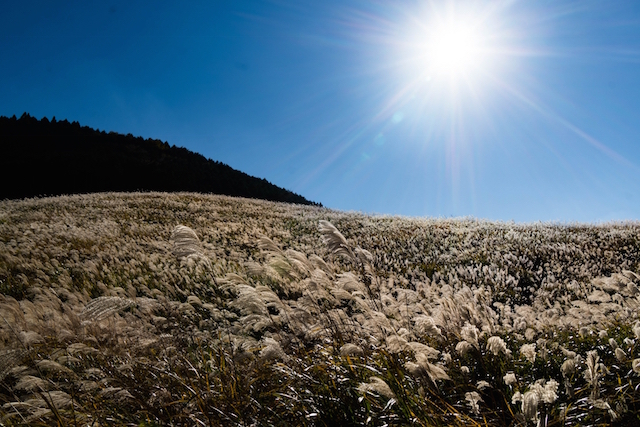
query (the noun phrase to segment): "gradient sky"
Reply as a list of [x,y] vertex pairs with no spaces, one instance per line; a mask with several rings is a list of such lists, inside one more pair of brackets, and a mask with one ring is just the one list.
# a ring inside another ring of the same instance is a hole
[[[336,209],[374,213],[432,217],[471,216],[496,220],[583,222],[640,219],[640,1],[383,1],[317,0],[145,2],[131,1],[23,1],[4,2],[0,19],[0,116],[28,114],[38,117],[65,119],[103,130],[159,139],[190,149]],[[434,68],[429,43],[440,23],[472,28],[482,58],[467,64],[453,75]]]

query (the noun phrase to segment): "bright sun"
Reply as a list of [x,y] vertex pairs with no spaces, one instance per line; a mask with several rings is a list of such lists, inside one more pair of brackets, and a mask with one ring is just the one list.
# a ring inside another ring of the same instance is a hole
[[481,54],[481,47],[479,43],[479,36],[470,25],[462,22],[445,22],[439,24],[429,32],[426,49],[427,49],[425,58],[426,64],[435,74],[455,78],[471,72],[476,68],[480,66]]
[[415,84],[437,85],[435,86],[445,88],[437,83],[447,82],[447,87],[461,89],[463,85],[474,91],[480,90],[486,77],[493,75],[496,68],[498,43],[501,38],[500,27],[492,15],[493,10],[482,7],[464,7],[460,4],[446,3],[444,7],[433,5],[426,10],[419,11],[406,22],[400,33],[398,49],[394,54],[399,58],[398,64]]
[[434,108],[444,112],[463,105],[467,107],[472,104],[459,102],[472,99],[476,106],[489,93],[505,71],[505,53],[510,52],[508,41],[512,34],[500,18],[500,8],[494,5],[486,6],[482,3],[445,1],[439,2],[424,2],[424,8],[404,12],[405,19],[397,21],[399,25],[386,34],[394,34],[390,39],[382,39],[393,47],[389,52],[398,88],[387,109],[394,115],[402,103],[420,104],[422,108]]

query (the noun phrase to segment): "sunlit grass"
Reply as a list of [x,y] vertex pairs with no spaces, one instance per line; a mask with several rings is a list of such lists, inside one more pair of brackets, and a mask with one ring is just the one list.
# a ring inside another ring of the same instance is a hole
[[626,425],[638,423],[640,374],[638,264],[640,256],[638,223],[592,225],[512,224],[459,220],[375,217],[316,208],[215,196],[151,194],[110,194],[0,202],[0,421],[6,425],[412,425]]

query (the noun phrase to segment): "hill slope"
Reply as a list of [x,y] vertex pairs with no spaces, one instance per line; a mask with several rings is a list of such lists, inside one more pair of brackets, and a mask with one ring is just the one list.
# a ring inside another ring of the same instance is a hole
[[0,202],[0,421],[5,425],[264,425],[521,426],[638,425],[640,418],[640,276],[640,224],[574,225],[492,223],[487,221],[390,218],[337,212],[323,208],[209,195],[152,193],[136,194],[108,193]]
[[113,191],[191,191],[303,204],[315,204],[301,196],[267,182],[233,169],[225,164],[207,159],[184,148],[170,146],[165,142],[120,134],[100,132],[88,127],[81,127],[77,122],[38,120],[25,113],[20,119],[0,117],[0,183],[0,198],[19,198],[36,196]]

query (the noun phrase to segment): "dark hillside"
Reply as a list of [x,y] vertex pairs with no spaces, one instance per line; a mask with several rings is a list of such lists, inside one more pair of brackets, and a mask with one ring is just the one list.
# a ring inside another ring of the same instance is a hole
[[45,118],[38,120],[25,113],[19,119],[0,116],[0,198],[20,198],[36,196],[113,191],[164,191],[168,192],[187,191],[219,194],[302,204],[316,204],[299,195],[274,185],[265,180],[250,176],[227,165],[210,159],[181,147],[171,146],[166,142],[110,132],[98,131],[88,127],[82,127],[76,122],[49,120]]

